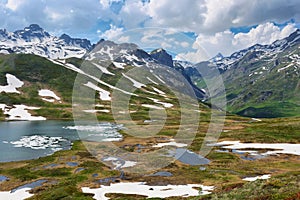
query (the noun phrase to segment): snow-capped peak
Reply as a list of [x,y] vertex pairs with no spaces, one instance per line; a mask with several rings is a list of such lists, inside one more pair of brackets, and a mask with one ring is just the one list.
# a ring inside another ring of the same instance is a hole
[[222,60],[224,57],[221,53],[218,53],[217,55],[210,59],[210,61],[214,61],[214,62]]
[[271,44],[267,45],[256,44],[248,48],[235,52],[231,55],[227,57],[219,56],[218,57],[219,54],[215,57],[209,60],[212,64],[217,66],[218,68],[222,70],[226,70],[228,69],[246,55],[251,52],[257,54],[258,58],[262,58],[265,56],[271,56],[276,54],[296,44],[299,44],[300,40],[300,31],[298,28],[296,31],[291,34],[286,38],[279,40],[276,41]]
[[30,26],[26,27],[22,30],[18,30],[13,32],[9,32],[4,29],[0,29],[0,53],[6,53],[4,54],[13,53],[18,53],[33,54],[54,59],[64,59],[72,57],[78,57],[80,58],[84,56],[88,50],[90,50],[92,47],[89,40],[85,39],[75,39],[65,34],[60,37],[53,36],[51,35],[37,24],[31,24]]
[[27,42],[30,42],[35,40],[38,39],[41,41],[43,41],[44,38],[46,38],[50,37],[50,34],[40,27],[40,26],[36,24],[32,24],[28,27],[26,27],[22,30],[18,30],[13,33],[16,38],[22,39]]

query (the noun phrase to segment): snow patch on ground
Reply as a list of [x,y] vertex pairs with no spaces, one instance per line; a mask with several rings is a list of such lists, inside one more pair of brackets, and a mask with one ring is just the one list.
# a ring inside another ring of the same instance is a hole
[[24,82],[20,81],[18,78],[13,75],[9,74],[6,74],[7,83],[9,83],[5,86],[0,86],[0,94],[1,92],[10,93],[19,93],[17,94],[21,93],[16,89],[22,87],[24,84]]
[[122,74],[123,76],[132,82],[134,87],[139,88],[145,87],[147,86],[131,78],[123,73]]
[[260,176],[252,177],[247,177],[243,179],[241,180],[243,180],[251,182],[258,180],[265,180],[270,178],[272,176],[269,174]]
[[222,142],[217,143],[210,145],[213,146],[221,146],[221,148],[228,149],[266,149],[270,150],[266,152],[261,154],[262,155],[266,155],[285,154],[289,154],[296,155],[300,156],[300,144],[279,143],[242,143],[239,141],[224,141]]
[[156,85],[160,85],[159,84],[151,79],[152,78],[147,77],[148,80]]
[[277,70],[277,72],[283,71],[284,70],[294,65],[294,63],[292,63],[284,67]]
[[114,66],[117,68],[124,69],[124,65],[125,66],[127,65],[124,63],[113,62]]
[[108,69],[104,67],[94,63],[93,64],[105,74],[112,75],[116,75],[112,73],[107,70]]
[[11,107],[4,104],[1,104],[0,107],[3,111],[5,115],[9,115],[10,116],[5,119],[8,120],[16,120],[33,121],[46,120],[46,118],[39,116],[33,116],[27,111],[30,110],[36,110],[40,108],[36,107],[31,107],[24,105],[15,105]]
[[115,167],[112,169],[118,170],[122,168],[132,167],[136,165],[138,163],[133,161],[124,160],[120,158],[114,157],[106,157],[108,158],[104,158],[103,161],[106,162],[112,162],[112,163]]
[[110,94],[111,93],[101,88],[90,82],[89,82],[85,84],[84,85],[99,92],[100,96],[100,99],[104,101],[110,101],[111,99]]
[[155,148],[160,148],[166,146],[170,146],[181,147],[185,147],[188,145],[183,143],[178,143],[173,140],[175,139],[171,139],[170,142],[163,143],[159,143],[155,145],[151,146]]
[[[93,189],[86,187],[82,187],[82,191],[85,193],[89,193],[94,194],[94,199],[99,200],[106,200],[111,199],[104,195],[111,193],[126,194],[133,194],[146,196],[149,198],[160,198],[177,197],[175,196],[182,197],[186,197],[202,195],[210,194],[214,187],[212,186],[205,186],[198,184],[177,185],[157,186],[149,186],[142,182],[135,182],[131,183],[119,183],[111,184],[110,186],[106,186],[102,185],[101,188]],[[194,188],[202,188],[200,193],[199,190]]]
[[164,108],[158,106],[146,104],[141,104],[141,106],[148,108],[156,109],[159,110],[163,110]]
[[[62,99],[56,95],[53,91],[46,89],[42,89],[40,90],[39,91],[39,96],[43,97],[42,100],[49,102],[53,102],[51,103],[55,102],[55,100],[62,102],[60,100]],[[48,98],[44,98],[46,97],[50,97],[50,99]]]
[[154,91],[160,94],[164,94],[166,93],[154,87],[151,87],[155,90]]
[[108,113],[111,111],[107,109],[103,109],[101,110],[83,110],[83,112],[90,113],[98,113],[96,112]]
[[162,102],[156,99],[152,98],[147,98],[149,99],[156,103],[163,105],[165,108],[169,108],[173,107],[173,104],[169,103]]
[[33,194],[31,194],[27,191],[31,190],[31,188],[23,188],[21,189],[13,192],[11,191],[1,191],[0,194],[0,199],[5,200],[23,200],[33,196]]
[[133,167],[134,166],[138,163],[137,162],[131,161],[125,161],[125,163],[121,168]]
[[54,63],[65,67],[66,68],[74,71],[78,73],[86,76],[96,81],[97,82],[110,88],[113,89],[117,90],[125,94],[131,95],[134,96],[138,96],[138,95],[125,91],[109,84],[101,80],[100,79],[86,73],[80,69],[79,69],[75,66],[71,64],[67,63],[66,64],[56,61],[49,59],[47,59]]
[[158,80],[164,84],[165,84],[165,81],[164,81],[159,77],[156,75],[154,75]]
[[251,119],[254,121],[261,122],[262,120],[261,119],[253,118]]

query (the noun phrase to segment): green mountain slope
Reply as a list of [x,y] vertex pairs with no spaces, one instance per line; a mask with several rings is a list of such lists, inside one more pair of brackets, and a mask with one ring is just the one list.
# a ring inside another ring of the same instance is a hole
[[[226,90],[227,104],[228,111],[234,113],[244,116],[255,117],[281,117],[300,116],[300,48],[299,35],[300,31],[297,31],[284,40],[277,41],[270,45],[257,45],[233,54],[229,59],[235,60],[229,64],[222,63],[222,68],[219,68],[223,79]],[[219,66],[208,62],[196,65],[196,68],[207,68],[207,70]],[[205,87],[205,82],[199,77],[192,78],[197,82],[199,87]],[[215,77],[211,77],[207,79],[213,83]]]

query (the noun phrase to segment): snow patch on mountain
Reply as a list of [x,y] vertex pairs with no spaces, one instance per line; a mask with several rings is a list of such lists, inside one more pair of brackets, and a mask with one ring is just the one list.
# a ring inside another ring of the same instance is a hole
[[0,94],[1,92],[10,93],[16,93],[20,94],[20,92],[16,89],[22,87],[24,84],[24,82],[23,82],[13,75],[9,74],[6,74],[7,83],[8,84],[4,86],[0,86]]
[[5,30],[0,30],[0,51],[4,53],[14,53],[33,54],[53,59],[62,59],[74,57],[81,58],[92,48],[90,41],[83,39],[72,38],[64,33],[61,37],[52,36],[36,24],[33,24],[28,27],[26,27],[22,30],[19,30],[11,33]]
[[[50,102],[54,102],[55,100],[59,101],[62,99],[56,95],[53,91],[46,89],[41,89],[38,94],[40,95],[38,96],[44,97],[44,98],[42,98],[42,100]],[[48,98],[45,98],[46,97],[48,97]],[[49,100],[49,98],[49,96],[50,98]]]
[[85,84],[84,85],[90,88],[96,90],[94,91],[98,91],[100,95],[100,99],[104,101],[110,101],[111,99],[110,94],[111,93],[101,88],[90,82],[89,82]]
[[134,87],[139,88],[146,87],[146,85],[139,82],[128,76],[123,73],[122,74],[123,76],[132,82]]
[[5,119],[7,120],[20,121],[37,121],[46,120],[46,118],[45,117],[37,116],[33,116],[27,111],[30,110],[36,110],[41,108],[35,107],[31,107],[24,105],[18,105],[8,106],[4,104],[1,104],[0,107],[3,111],[4,114],[9,116]]

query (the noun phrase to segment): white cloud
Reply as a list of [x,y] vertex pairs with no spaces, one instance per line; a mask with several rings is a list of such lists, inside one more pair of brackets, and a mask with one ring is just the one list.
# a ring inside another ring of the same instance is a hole
[[242,48],[249,46],[259,43],[260,44],[269,44],[275,41],[275,40],[282,39],[290,34],[296,30],[295,25],[293,24],[289,24],[282,29],[282,30],[277,26],[276,26],[272,23],[267,23],[259,25],[255,28],[251,29],[248,33],[239,33],[234,36],[233,41],[233,45],[239,47],[244,47]]
[[[99,36],[101,38],[111,40],[116,40],[120,39],[118,37],[122,35],[124,30],[123,28],[118,28],[118,27],[114,25],[110,25],[110,28],[111,29],[107,30]],[[128,38],[124,38],[126,37],[122,36],[123,39],[130,39]]]
[[146,5],[147,14],[152,17],[152,20],[147,22],[148,25],[164,27],[168,27],[179,28],[184,31],[192,31],[198,33],[213,34],[211,33],[222,32],[232,27],[250,26],[265,23],[271,21],[275,21],[279,23],[287,21],[293,18],[299,21],[300,17],[300,0],[294,0],[285,1],[279,0],[255,0],[251,1],[247,0],[196,0],[198,1],[190,0],[177,0],[176,2],[173,0],[151,0],[149,4]]
[[128,43],[130,41],[130,37],[128,36],[123,36],[119,37],[117,41],[120,43]]
[[[121,42],[135,42],[141,47],[157,48],[163,47],[182,56],[188,57],[195,61],[203,58],[202,51],[198,51],[190,52],[193,41],[182,37],[178,37],[178,32],[184,31],[193,32],[198,35],[197,42],[212,56],[219,52],[229,55],[234,51],[247,47],[255,43],[270,43],[277,39],[285,37],[295,29],[293,24],[287,26],[281,30],[273,24],[266,22],[274,22],[279,23],[288,21],[294,18],[299,24],[300,16],[300,0],[290,0],[286,1],[280,0],[196,0],[150,0],[149,2],[138,0],[126,0],[120,4],[120,9],[117,13],[112,11],[111,6],[113,2],[122,2],[124,0],[88,0],[82,1],[66,0],[62,1],[52,0],[0,0],[0,28],[7,28],[12,31],[23,28],[33,23],[37,23],[48,31],[56,33],[67,33],[72,35],[76,34],[81,36],[94,34],[95,30],[107,28],[107,24],[102,26],[98,24],[104,21],[112,23],[109,30],[102,32],[101,36],[107,39],[117,38]],[[142,34],[139,38],[124,33],[137,28],[143,28],[144,26],[166,28],[164,33],[147,30],[142,30],[149,33]],[[234,27],[250,26],[258,24],[263,24],[247,33],[240,33],[236,35],[229,30]]]
[[7,0],[6,7],[14,11],[16,11],[18,8],[20,6],[26,1],[22,0]]
[[151,26],[158,26],[166,28],[177,28],[183,31],[197,30],[200,25],[204,23],[204,18],[203,13],[205,13],[205,0],[177,0],[176,2],[173,0],[151,0],[149,4],[146,5],[146,9],[147,13],[152,19],[147,24]]
[[99,0],[100,3],[103,7],[104,8],[106,9],[110,7],[110,5],[114,2],[120,2],[123,0]]
[[210,58],[207,55],[207,53],[204,48],[201,47],[197,41],[195,41],[192,45],[192,47],[193,51],[183,52],[176,55],[174,59],[177,60],[188,61],[194,63],[199,63],[199,62],[208,60]]
[[205,51],[201,48],[200,48],[198,49],[197,50],[193,52],[181,53],[177,54],[174,59],[176,60],[187,61],[194,63],[198,63],[202,61],[206,61],[210,58],[205,55],[207,55]]
[[33,23],[36,23],[50,32],[63,32],[71,34],[74,33],[79,34],[84,32],[87,33],[96,26],[100,16],[114,16],[112,12],[108,9],[103,9],[103,6],[99,2],[99,0],[90,0],[82,1],[66,0],[62,1],[52,0],[42,0],[38,1],[34,0],[9,0],[5,3],[2,3],[0,13],[2,20],[0,22],[0,28],[6,28],[12,31],[23,28]]
[[219,52],[225,55],[229,55],[234,52],[251,46],[255,44],[270,44],[275,41],[279,39],[283,39],[296,30],[295,24],[288,24],[282,29],[272,23],[268,22],[260,25],[255,28],[253,28],[247,33],[241,33],[235,34],[228,30],[221,32],[219,32],[211,36],[200,34],[198,36],[195,43],[202,47],[208,53],[209,57],[213,57]]
[[144,23],[148,18],[149,20],[149,17],[146,12],[146,6],[139,0],[127,0],[120,11],[118,17],[119,21],[121,21],[122,25],[128,29],[139,28],[143,22]]

